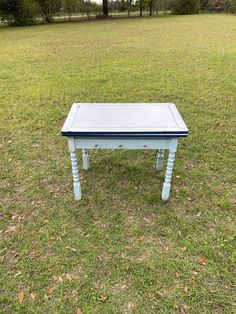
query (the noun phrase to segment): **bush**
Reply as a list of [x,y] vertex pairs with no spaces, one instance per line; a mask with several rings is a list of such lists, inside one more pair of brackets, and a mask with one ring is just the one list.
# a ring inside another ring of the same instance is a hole
[[35,21],[35,17],[39,10],[37,3],[33,0],[0,0],[0,13],[2,21],[10,25],[20,26],[25,25],[32,25]]
[[236,14],[236,0],[227,0],[225,4],[225,8],[227,12]]
[[172,4],[172,14],[178,14],[182,15],[187,14],[194,14],[199,13],[200,7],[200,0],[175,0]]

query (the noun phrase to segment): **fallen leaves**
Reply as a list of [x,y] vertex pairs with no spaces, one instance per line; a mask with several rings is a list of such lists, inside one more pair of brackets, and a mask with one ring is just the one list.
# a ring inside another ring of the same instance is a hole
[[22,304],[24,299],[24,295],[25,296],[23,291],[21,291],[18,296],[19,303]]
[[5,233],[15,232],[14,231],[16,230],[16,226],[14,225],[9,226],[6,230],[5,228]]
[[137,307],[135,303],[131,302],[129,302],[127,306],[127,307],[129,310],[133,310]]
[[214,288],[211,288],[210,291],[212,294],[216,293],[218,291]]
[[206,259],[204,257],[200,257],[199,262],[200,265],[202,266],[206,266],[208,264]]
[[186,170],[191,170],[193,167],[193,163],[191,162],[185,162],[184,167]]
[[188,307],[184,304],[177,304],[179,305],[175,305],[175,308],[179,313],[184,314],[188,313]]
[[37,248],[36,248],[30,253],[30,257],[33,261],[33,259],[37,259],[40,255],[40,250]]
[[73,280],[79,280],[81,277],[81,269],[79,268],[75,270],[74,271],[74,272],[69,273],[65,273],[61,275],[58,276],[54,275],[52,277],[55,282],[61,283],[65,281],[66,280],[70,281]]
[[52,294],[52,293],[54,289],[54,287],[48,287],[47,291],[48,289],[48,293],[49,295]]
[[179,276],[179,272],[175,272],[175,275],[178,279],[180,275]]
[[140,241],[144,241],[145,240],[145,236],[143,235],[139,237]]
[[33,300],[35,299],[35,294],[33,293],[30,294],[30,299]]
[[161,291],[157,290],[159,291],[156,291],[157,296],[162,297],[160,298],[164,297],[164,295]]
[[80,308],[78,308],[76,312],[76,314],[82,314],[82,312]]

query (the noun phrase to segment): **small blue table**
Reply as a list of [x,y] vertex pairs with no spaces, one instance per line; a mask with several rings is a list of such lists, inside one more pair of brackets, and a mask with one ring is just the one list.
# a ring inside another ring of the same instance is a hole
[[76,150],[82,148],[83,156],[83,167],[86,171],[90,167],[88,149],[152,149],[159,150],[157,157],[156,168],[160,171],[163,167],[164,150],[169,150],[165,179],[162,191],[162,200],[167,201],[169,197],[173,167],[179,138],[188,136],[188,130],[182,118],[175,105],[170,103],[137,103],[133,104],[129,103],[76,103],[73,104],[61,131],[62,135],[68,137],[70,155],[71,159],[75,199],[79,201],[82,197]]

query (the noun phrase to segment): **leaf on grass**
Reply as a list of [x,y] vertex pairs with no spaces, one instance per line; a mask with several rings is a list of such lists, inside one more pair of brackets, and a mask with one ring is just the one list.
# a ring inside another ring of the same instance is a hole
[[72,274],[66,273],[65,277],[66,277],[67,280],[72,280],[73,278],[72,279]]
[[175,272],[175,275],[178,279],[179,277],[179,272]]
[[31,292],[30,297],[33,301],[35,298],[35,297],[34,293],[32,293]]
[[205,266],[207,265],[207,261],[204,257],[200,257],[199,262],[200,265]]
[[184,290],[185,294],[189,293],[188,292],[188,287],[186,286],[185,285]]
[[53,292],[54,288],[52,287],[48,287],[47,291],[48,289],[48,293],[49,295]]
[[175,309],[180,313],[182,314],[186,314],[188,311],[188,307],[184,304],[177,304],[179,305],[175,305]]
[[136,308],[136,304],[132,302],[129,302],[127,306],[129,310],[132,310]]
[[82,314],[82,312],[79,307],[76,312],[76,314]]
[[60,276],[58,276],[58,280],[61,284],[63,282],[63,278]]
[[9,226],[5,231],[5,233],[14,232],[16,230],[16,226]]
[[214,288],[211,288],[210,291],[212,294],[216,293],[218,291]]
[[21,291],[18,296],[19,303],[22,304],[22,303],[24,299],[24,293],[25,292]]
[[162,292],[160,291],[156,291],[156,293],[159,297],[163,297],[164,296]]
[[149,292],[148,291],[147,296],[148,298],[152,298],[153,296],[153,294]]

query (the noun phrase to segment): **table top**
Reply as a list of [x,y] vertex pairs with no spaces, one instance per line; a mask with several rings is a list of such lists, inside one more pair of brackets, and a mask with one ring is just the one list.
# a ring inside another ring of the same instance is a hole
[[171,103],[77,103],[73,104],[62,129],[60,133],[64,136],[87,137],[161,137],[186,137],[188,134],[188,130],[182,118],[175,105]]

